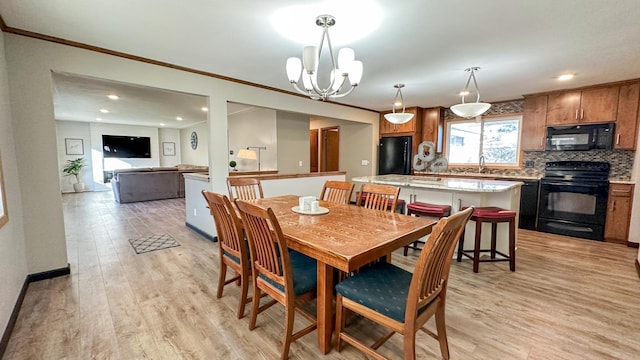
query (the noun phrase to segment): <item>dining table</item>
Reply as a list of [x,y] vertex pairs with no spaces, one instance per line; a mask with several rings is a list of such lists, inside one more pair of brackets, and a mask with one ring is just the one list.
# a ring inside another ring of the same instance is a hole
[[350,273],[371,262],[384,257],[389,257],[393,251],[431,233],[433,227],[438,220],[422,217],[414,217],[386,211],[374,210],[348,204],[337,204],[323,201],[319,201],[320,210],[303,214],[293,211],[299,204],[298,195],[285,195],[251,200],[259,206],[272,209],[279,223],[289,248],[313,258],[317,261],[317,337],[319,349],[324,355],[331,351],[333,325],[334,269]]

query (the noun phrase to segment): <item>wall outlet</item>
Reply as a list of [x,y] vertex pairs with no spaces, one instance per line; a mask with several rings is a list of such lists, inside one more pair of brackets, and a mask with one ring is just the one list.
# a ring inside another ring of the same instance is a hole
[[302,167],[303,165],[303,161],[299,161],[299,166]]
[[535,164],[533,160],[529,160],[524,162],[524,168],[533,168]]
[[197,210],[195,207],[193,210],[193,215],[196,216],[197,216]]
[[362,160],[361,163],[362,166],[366,166],[369,165],[370,162],[367,160]]

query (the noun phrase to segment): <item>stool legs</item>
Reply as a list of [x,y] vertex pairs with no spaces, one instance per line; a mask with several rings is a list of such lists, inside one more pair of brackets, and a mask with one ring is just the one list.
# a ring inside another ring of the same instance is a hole
[[510,221],[509,222],[509,249],[510,265],[510,269],[511,271],[515,271],[516,258],[515,241],[515,218]]
[[[475,238],[474,248],[473,265],[473,272],[476,273],[479,271],[480,254],[481,242],[481,237],[482,221],[476,221]],[[492,240],[492,244],[493,246],[493,242]]]
[[[515,249],[515,236],[516,232],[515,225],[515,218],[513,218],[508,221],[509,233],[508,242],[509,240],[509,249],[508,256],[497,250],[497,225],[500,223],[504,223],[506,221],[493,221],[486,219],[481,219],[477,218],[473,220],[476,224],[475,229],[475,233],[474,246],[473,250],[464,250],[464,244],[465,232],[463,231],[458,242],[457,261],[461,262],[463,255],[471,259],[473,263],[473,272],[478,274],[480,262],[501,261],[509,261],[509,266],[511,271],[515,271],[516,252]],[[491,222],[491,230],[490,249],[481,249],[482,229],[482,224],[486,222]],[[480,257],[481,252],[490,252],[490,259],[481,260]],[[505,258],[496,259],[496,254],[500,255]]]

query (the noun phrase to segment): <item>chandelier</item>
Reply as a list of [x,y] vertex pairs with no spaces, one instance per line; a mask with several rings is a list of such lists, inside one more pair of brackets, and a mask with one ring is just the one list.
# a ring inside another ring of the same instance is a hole
[[[384,116],[386,120],[395,125],[407,123],[409,121],[413,118],[414,114],[405,112],[405,105],[402,94],[401,89],[406,85],[402,84],[397,84],[393,87],[397,89],[393,105],[392,113],[385,114]],[[395,112],[395,107],[402,105],[402,112],[398,113]]]
[[[286,68],[288,78],[293,87],[299,92],[310,97],[315,100],[322,100],[333,99],[343,97],[351,93],[360,82],[363,71],[363,65],[361,61],[356,61],[354,51],[349,48],[343,48],[339,51],[337,64],[335,59],[328,31],[331,26],[335,25],[335,18],[330,15],[321,15],[316,18],[316,25],[322,28],[322,36],[319,46],[304,46],[302,59],[295,57],[291,57],[287,59]],[[329,84],[326,88],[322,88],[317,81],[320,58],[325,41],[325,38],[330,57],[332,69],[329,78]],[[304,89],[300,89],[298,83],[302,74],[302,84]]]
[[[479,67],[473,67],[465,69],[466,72],[470,72],[470,74],[464,89],[460,94],[462,99],[461,98],[461,103],[450,107],[451,110],[457,115],[461,117],[470,118],[476,117],[488,111],[491,106],[491,103],[486,103],[480,102],[480,94],[476,79],[474,73],[480,69]],[[476,102],[469,103],[465,103],[465,96],[469,94],[469,85],[472,78],[474,83],[476,94],[477,92]]]

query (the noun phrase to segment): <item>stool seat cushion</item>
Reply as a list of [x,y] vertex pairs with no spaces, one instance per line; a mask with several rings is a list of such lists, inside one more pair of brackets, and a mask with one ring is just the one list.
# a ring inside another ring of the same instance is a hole
[[502,219],[507,220],[516,216],[516,212],[511,210],[507,210],[499,207],[476,207],[472,215],[472,220],[476,217],[491,219]]
[[444,205],[432,204],[421,202],[413,202],[406,206],[409,210],[418,212],[423,213],[433,214],[435,216],[440,216],[440,217],[449,215],[451,210],[451,205]]

